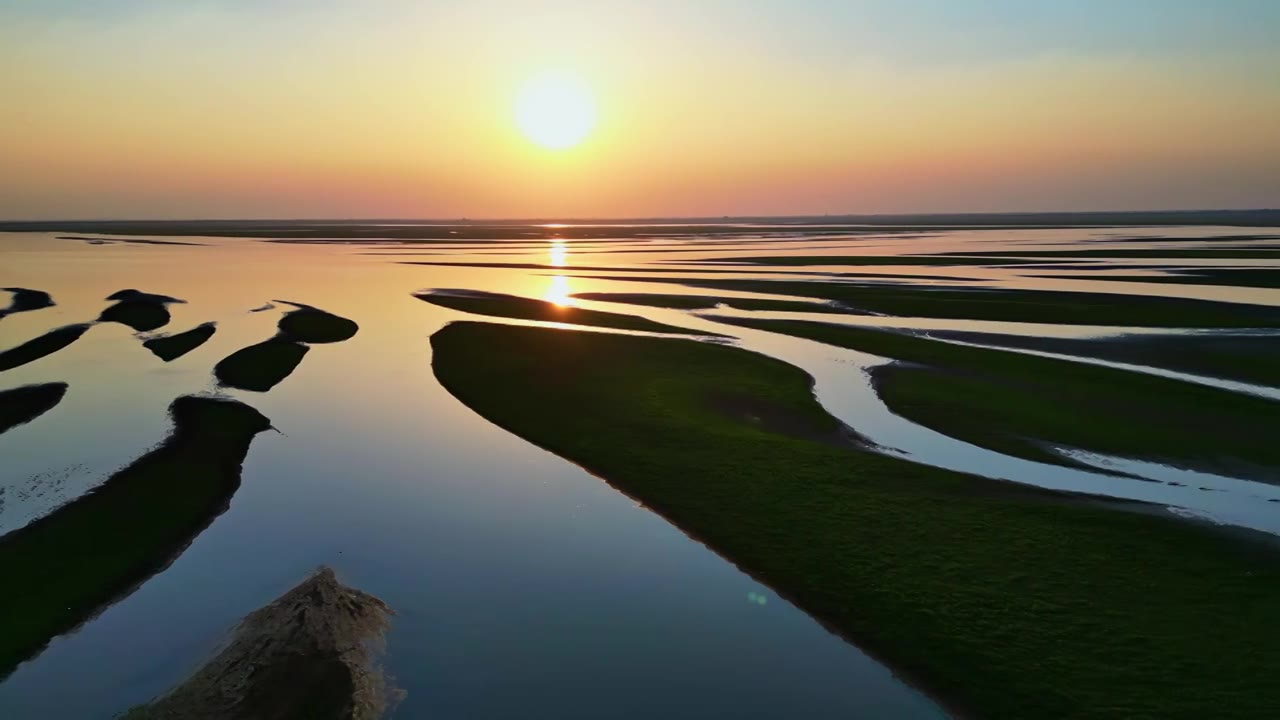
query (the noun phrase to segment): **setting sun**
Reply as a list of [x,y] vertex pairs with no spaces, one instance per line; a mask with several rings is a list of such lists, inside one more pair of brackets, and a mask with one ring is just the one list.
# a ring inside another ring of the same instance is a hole
[[520,131],[532,142],[544,148],[555,150],[567,149],[579,144],[590,134],[596,123],[596,105],[590,88],[584,80],[576,74],[556,71],[542,73],[531,78],[523,84],[516,98],[515,118]]

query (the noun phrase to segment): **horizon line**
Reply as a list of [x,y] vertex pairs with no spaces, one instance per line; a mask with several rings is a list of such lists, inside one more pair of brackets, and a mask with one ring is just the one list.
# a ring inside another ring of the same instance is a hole
[[13,225],[89,224],[94,223],[135,224],[189,223],[196,224],[235,223],[335,223],[348,224],[371,223],[434,224],[528,224],[551,223],[592,224],[649,223],[660,221],[680,221],[706,223],[730,221],[779,221],[824,220],[840,221],[861,220],[969,218],[1029,218],[1062,217],[1280,214],[1280,208],[1201,208],[1191,209],[1032,211],[901,212],[895,213],[857,213],[726,215],[616,216],[468,217],[233,217],[109,218],[105,217],[83,218],[0,219],[0,226]]

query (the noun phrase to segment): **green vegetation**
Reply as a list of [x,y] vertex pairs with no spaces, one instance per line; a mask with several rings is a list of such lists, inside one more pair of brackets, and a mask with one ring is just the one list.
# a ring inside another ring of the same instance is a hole
[[358,325],[350,320],[312,307],[301,307],[285,314],[277,324],[282,336],[288,340],[313,344],[332,343],[344,341],[354,336],[358,330]]
[[435,305],[473,314],[529,320],[566,323],[638,331],[683,334],[702,334],[695,331],[656,322],[637,316],[576,308],[558,305],[550,302],[503,294],[472,292],[465,294],[448,294],[437,292],[415,294],[415,297]]
[[301,362],[309,348],[300,343],[276,337],[238,350],[217,363],[213,372],[221,384],[245,390],[266,392],[290,375]]
[[1007,250],[1003,251],[950,253],[950,256],[987,259],[994,258],[1048,258],[1052,259],[1079,258],[1096,258],[1117,259],[1121,258],[1148,259],[1166,258],[1171,259],[1280,259],[1280,247],[1268,247],[1248,246],[1248,247],[1182,248],[1163,249],[1157,248],[1091,249],[1039,251]]
[[1044,462],[1072,464],[1042,446],[1047,443],[1125,457],[1164,462],[1275,483],[1280,462],[1280,447],[1274,441],[1274,428],[1280,427],[1280,403],[1229,391],[1140,373],[1002,350],[968,347],[899,332],[804,321],[717,317],[720,322],[790,335],[911,363],[876,368],[873,373],[880,395],[894,413],[958,439],[1012,455]]
[[49,294],[43,291],[17,287],[6,287],[0,289],[13,294],[9,307],[0,310],[0,318],[16,313],[30,311],[50,307],[55,304]]
[[848,313],[847,309],[826,303],[785,300],[671,294],[641,293],[586,292],[573,294],[572,297],[585,300],[621,303],[672,309],[691,310],[713,309],[722,304],[736,309],[745,310],[791,312]]
[[166,362],[176,359],[197,348],[213,336],[216,331],[216,323],[209,322],[182,333],[153,338],[146,341],[142,344],[156,355]]
[[450,392],[489,420],[590,470],[690,532],[952,705],[978,718],[1138,718],[1269,717],[1280,700],[1272,669],[1280,665],[1280,627],[1272,621],[1280,595],[1280,570],[1273,549],[1163,516],[1119,511],[1064,495],[958,474],[806,437],[807,433],[771,431],[758,421],[762,415],[784,416],[821,437],[839,426],[811,396],[811,379],[794,366],[732,347],[708,343],[455,322],[432,337],[435,374]]
[[25,386],[5,391],[0,391],[0,434],[14,427],[27,423],[43,414],[58,404],[66,393],[68,385],[60,382]]
[[776,256],[761,256],[718,258],[711,258],[700,261],[710,263],[740,263],[760,265],[786,266],[916,266],[1015,265],[1041,262],[1036,260],[1021,260],[1013,258],[985,257],[964,257],[944,255],[931,256],[925,255],[870,256],[850,255],[808,256],[804,255],[780,255]]
[[1179,268],[1162,275],[1070,275],[1040,276],[1052,279],[1075,279],[1180,284],[1205,285],[1275,289],[1280,288],[1280,268]]
[[170,408],[175,430],[164,443],[105,481],[99,488],[0,538],[0,577],[4,577],[4,592],[0,594],[0,679],[8,674],[21,662],[40,651],[52,637],[72,629],[128,593],[141,582],[170,563],[213,519],[226,509],[240,482],[240,468],[254,435],[271,427],[268,420],[251,407],[232,401],[190,396],[177,399]]
[[6,371],[48,356],[66,347],[81,337],[89,328],[91,324],[76,324],[56,329],[23,344],[0,353],[0,371]]
[[817,298],[838,301],[852,308],[868,312],[900,316],[1066,324],[1077,325],[1238,328],[1253,327],[1280,327],[1280,308],[1213,301],[1102,293],[945,287],[914,285],[873,285],[838,282],[786,281],[743,279],[708,279],[704,280],[679,280],[680,284],[693,287]]
[[1014,348],[1022,348],[1155,367],[1175,371],[1280,388],[1280,335],[1242,335],[1208,334],[1157,335],[1135,334],[1096,338],[1067,338],[957,331],[934,331],[930,336]]

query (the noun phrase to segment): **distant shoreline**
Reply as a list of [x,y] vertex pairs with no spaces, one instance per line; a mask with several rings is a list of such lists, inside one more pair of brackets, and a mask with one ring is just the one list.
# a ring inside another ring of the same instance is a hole
[[199,234],[199,230],[226,230],[230,229],[353,226],[516,226],[555,223],[582,226],[642,225],[647,226],[676,225],[831,225],[881,227],[918,226],[938,229],[981,227],[1014,228],[1044,228],[1102,226],[1203,225],[1280,227],[1280,209],[1246,209],[1242,210],[1183,210],[1161,211],[866,214],[771,216],[686,216],[631,218],[545,218],[501,219],[443,218],[427,219],[385,218],[309,219],[301,218],[132,220],[128,219],[56,220],[22,220],[0,221],[0,232],[40,232],[47,231],[152,234]]

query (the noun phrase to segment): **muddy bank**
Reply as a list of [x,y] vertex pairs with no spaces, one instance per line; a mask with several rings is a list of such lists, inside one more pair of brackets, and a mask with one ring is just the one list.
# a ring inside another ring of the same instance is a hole
[[331,569],[324,566],[295,588],[243,619],[228,645],[206,665],[168,694],[126,713],[123,720],[277,720],[287,718],[306,718],[310,720],[375,720],[396,700],[373,657],[389,624],[392,611],[378,598],[339,583]]

